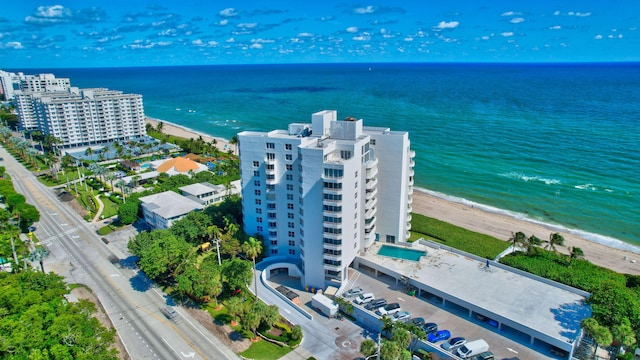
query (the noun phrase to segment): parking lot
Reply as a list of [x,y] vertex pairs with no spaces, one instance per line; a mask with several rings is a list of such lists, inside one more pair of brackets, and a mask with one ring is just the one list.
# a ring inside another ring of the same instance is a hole
[[350,276],[353,281],[352,287],[361,287],[364,291],[373,293],[376,299],[383,298],[389,303],[398,302],[401,306],[402,310],[410,312],[412,317],[422,317],[427,322],[433,322],[438,324],[439,329],[446,329],[450,331],[452,337],[464,337],[469,341],[480,339],[486,340],[490,347],[490,351],[494,353],[496,359],[556,359],[551,353],[541,353],[529,347],[529,338],[522,335],[501,331],[485,322],[475,318],[470,318],[466,309],[459,308],[449,302],[444,308],[439,301],[422,298],[418,298],[406,294],[406,290],[403,285],[396,286],[395,279],[384,275],[374,279],[372,274],[362,272],[350,268]]

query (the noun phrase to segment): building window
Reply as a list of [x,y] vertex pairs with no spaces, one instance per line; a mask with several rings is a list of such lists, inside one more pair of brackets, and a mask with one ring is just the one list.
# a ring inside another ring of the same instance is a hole
[[277,255],[278,251],[278,249],[271,249],[271,254],[273,255]]
[[289,191],[293,191],[293,185],[291,184],[287,184],[286,187],[287,190]]
[[274,203],[268,203],[267,205],[268,209],[276,209],[276,204]]
[[267,160],[275,160],[275,154],[273,153],[266,153],[266,156]]
[[295,226],[294,222],[288,222],[288,228],[295,228]]
[[275,190],[275,184],[268,184],[266,188],[268,190]]
[[254,170],[253,172],[253,176],[258,177],[260,176],[260,172],[258,170]]
[[255,212],[258,214],[262,214],[262,209],[260,208],[256,208]]
[[258,186],[257,187],[261,186],[260,181],[258,180],[254,180],[254,186]]
[[295,255],[295,249],[289,249],[289,254],[291,255]]
[[287,194],[287,200],[293,200],[293,194]]
[[277,237],[277,231],[269,231],[269,237],[273,238]]
[[342,169],[338,169],[326,168],[324,170],[324,176],[328,178],[342,178],[343,176],[343,171]]
[[277,222],[271,222],[270,220],[269,225],[269,227],[272,228],[276,228],[277,226]]
[[294,231],[289,231],[288,234],[289,237],[294,237],[296,236]]
[[395,243],[395,236],[391,235],[386,235],[386,242],[389,243]]
[[341,190],[342,188],[342,183],[324,182],[324,188],[327,189],[332,189]]
[[286,170],[288,171],[292,171],[293,169],[293,165],[291,164],[286,164]]
[[291,174],[286,174],[286,180],[289,181],[293,181],[293,175]]
[[255,204],[257,205],[261,205],[261,199],[255,199]]
[[277,246],[277,240],[271,240],[270,243],[272,246]]
[[292,149],[292,144],[285,144],[285,150],[291,151]]
[[376,140],[374,139],[370,139],[370,145],[371,145],[375,146],[376,144]]
[[288,214],[288,219],[293,219],[294,218],[294,214],[292,213],[288,213],[287,216]]
[[259,167],[259,161],[253,161],[253,167]]
[[263,227],[261,226],[257,226],[257,230],[258,232],[262,232],[263,231]]
[[257,223],[262,223],[263,220],[262,217],[257,217],[256,220]]
[[267,170],[273,170],[275,169],[275,165],[273,164],[267,164],[266,167]]
[[291,161],[292,159],[292,154],[286,154],[285,158],[286,158],[287,161]]
[[275,175],[273,174],[267,174],[266,179],[269,180],[275,180]]
[[288,209],[294,209],[294,204],[292,203],[288,203],[287,206]]
[[277,216],[275,212],[269,212],[268,214],[268,218],[270,219],[274,219],[278,217]]
[[256,196],[260,196],[261,194],[261,190],[256,189],[254,192],[254,193]]
[[289,240],[288,242],[289,246],[290,246],[294,247],[295,245],[295,241],[293,240]]
[[269,142],[266,143],[266,148],[269,149],[275,149],[275,145],[276,144]]

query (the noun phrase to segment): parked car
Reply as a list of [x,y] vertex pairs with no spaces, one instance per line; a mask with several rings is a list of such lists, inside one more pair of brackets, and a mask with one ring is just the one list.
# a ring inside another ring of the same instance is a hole
[[450,339],[446,342],[442,344],[440,345],[443,349],[451,352],[456,348],[466,343],[466,339],[463,337],[455,337]]
[[399,311],[395,313],[394,313],[392,317],[391,318],[392,321],[404,321],[410,319],[410,313],[406,311]]
[[366,303],[365,309],[372,311],[384,306],[388,304],[387,303],[386,299],[382,299],[375,299],[370,302],[367,305]]
[[425,325],[424,323],[423,329],[427,335],[431,333],[436,332],[438,329],[438,325],[435,323],[426,323]]
[[376,309],[376,314],[381,315],[379,316],[387,315],[391,315],[399,311],[401,311],[400,305],[397,303],[391,303],[382,307],[377,310]]
[[360,305],[368,303],[375,299],[374,295],[371,293],[365,293],[363,294],[362,294],[353,300],[353,302]]
[[474,356],[473,359],[474,360],[494,360],[494,355],[492,352],[486,351]]
[[356,287],[358,288],[353,288],[348,290],[344,293],[344,297],[346,297],[346,298],[358,296],[363,294],[364,292],[362,288]]
[[425,325],[425,321],[424,318],[419,317],[417,318],[412,318],[407,321],[407,323],[409,323],[413,324],[418,327],[421,328]]
[[437,332],[431,333],[427,336],[428,341],[433,343],[449,339],[451,335],[449,330],[438,330]]

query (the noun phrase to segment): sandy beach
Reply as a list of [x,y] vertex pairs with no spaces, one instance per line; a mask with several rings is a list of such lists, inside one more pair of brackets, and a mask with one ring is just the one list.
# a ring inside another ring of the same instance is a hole
[[211,143],[214,138],[217,141],[216,146],[218,149],[225,152],[230,149],[233,149],[233,146],[229,144],[228,140],[220,137],[215,137],[189,129],[180,126],[163,120],[150,118],[148,117],[144,120],[154,128],[157,128],[157,124],[162,121],[163,127],[162,131],[163,133],[188,139],[192,138],[197,139],[200,135],[207,143]]
[[[584,251],[586,259],[595,264],[622,273],[640,275],[640,253],[615,248],[600,244],[570,233],[556,230],[538,223],[528,221],[502,214],[492,212],[441,198],[416,189],[413,194],[413,212],[434,218],[477,232],[486,234],[507,241],[513,232],[523,231],[527,236],[534,235],[543,240],[548,239],[551,233],[559,232],[565,239],[565,247],[559,247],[560,252],[569,253],[568,247],[579,247]],[[148,118],[145,120],[155,128],[160,120],[164,123],[162,132],[185,138],[196,138],[201,135],[207,142],[211,142],[214,137],[196,132],[186,128],[161,120]],[[215,137],[218,148],[225,152],[231,147],[226,139]]]

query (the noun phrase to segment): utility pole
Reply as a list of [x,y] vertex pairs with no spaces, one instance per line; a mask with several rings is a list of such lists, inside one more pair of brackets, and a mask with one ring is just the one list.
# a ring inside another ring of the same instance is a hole
[[221,265],[220,249],[219,246],[219,239],[216,238],[217,257],[219,266]]
[[377,350],[377,360],[380,360],[381,340],[381,333],[378,333]]

